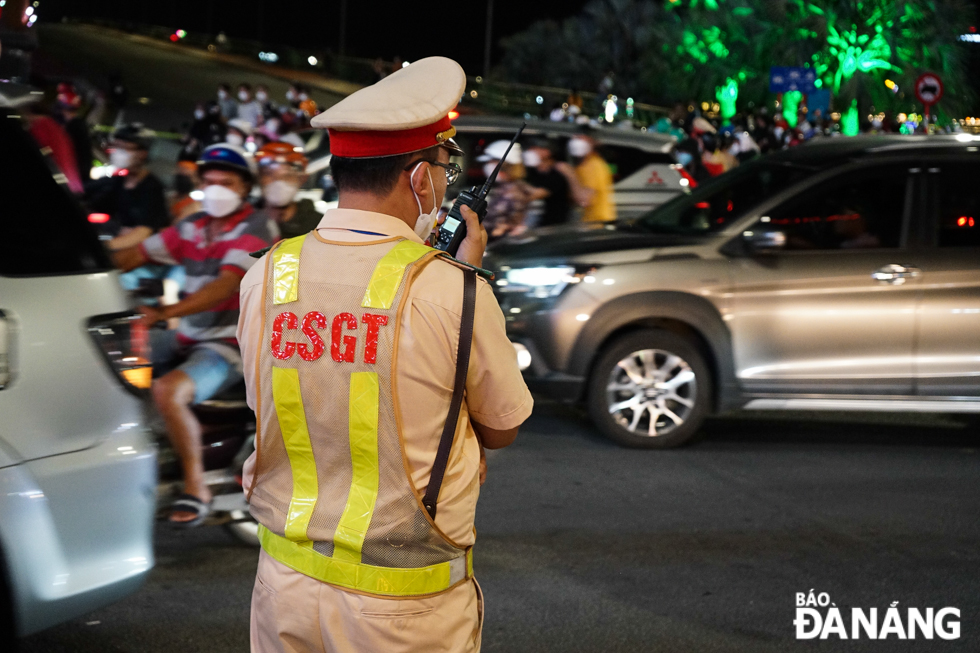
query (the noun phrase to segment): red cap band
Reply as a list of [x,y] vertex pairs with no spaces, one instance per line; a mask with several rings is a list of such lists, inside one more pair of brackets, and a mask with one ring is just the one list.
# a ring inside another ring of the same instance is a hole
[[329,129],[331,155],[349,158],[359,158],[393,156],[418,151],[441,144],[447,139],[438,140],[437,136],[451,129],[452,124],[448,115],[434,123],[413,129],[394,131],[341,131]]

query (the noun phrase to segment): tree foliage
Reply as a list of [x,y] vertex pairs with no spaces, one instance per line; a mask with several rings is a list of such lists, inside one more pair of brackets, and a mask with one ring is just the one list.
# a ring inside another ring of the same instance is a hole
[[758,104],[768,100],[769,68],[774,65],[810,67],[816,71],[821,85],[831,91],[841,107],[849,107],[855,98],[865,108],[908,110],[914,105],[914,80],[926,70],[942,75],[947,92],[940,107],[953,114],[963,112],[974,100],[966,75],[964,44],[957,38],[967,30],[972,9],[961,0],[593,0],[580,15],[562,22],[541,22],[504,41],[503,73],[513,81],[593,90],[609,70],[616,74],[616,93],[663,104],[675,101],[723,99],[737,93],[739,105],[752,101]]

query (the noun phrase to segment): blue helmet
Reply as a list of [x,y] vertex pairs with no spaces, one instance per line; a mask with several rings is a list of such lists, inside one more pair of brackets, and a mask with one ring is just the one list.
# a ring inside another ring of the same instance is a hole
[[256,173],[255,164],[251,156],[241,147],[227,143],[218,143],[204,149],[197,162],[198,172],[202,174],[209,169],[221,169],[236,172],[243,176],[248,182],[254,182]]

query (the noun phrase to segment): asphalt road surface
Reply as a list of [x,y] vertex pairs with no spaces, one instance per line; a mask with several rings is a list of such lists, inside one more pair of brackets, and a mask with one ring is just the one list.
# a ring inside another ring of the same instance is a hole
[[[483,650],[489,652],[555,652],[876,651],[980,651],[980,452],[980,427],[953,417],[851,415],[801,414],[744,414],[708,421],[703,441],[683,449],[663,452],[624,450],[601,438],[577,410],[541,401],[514,446],[493,455],[478,511],[475,568],[487,600]],[[157,563],[146,586],[129,599],[25,640],[23,650],[30,653],[247,651],[249,603],[257,552],[237,543],[219,527],[178,533],[161,524],[157,534]],[[874,641],[795,641],[795,592],[827,592],[838,607],[886,608],[895,600],[903,606],[961,609],[960,640]]]
[[[241,82],[268,85],[272,101],[284,104],[288,81],[282,78],[190,53],[187,48],[165,44],[153,46],[113,31],[76,25],[42,24],[40,35],[40,49],[35,58],[35,70],[41,74],[56,79],[79,79],[104,90],[108,89],[110,73],[119,73],[129,92],[129,104],[125,111],[126,120],[142,122],[155,130],[182,132],[184,124],[191,122],[195,102],[216,99],[217,86],[224,81],[234,86]],[[322,106],[329,106],[337,102],[342,96],[315,89],[310,95]]]

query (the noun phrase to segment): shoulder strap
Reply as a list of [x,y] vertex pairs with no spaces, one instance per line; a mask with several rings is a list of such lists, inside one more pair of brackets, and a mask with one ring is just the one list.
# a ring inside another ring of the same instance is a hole
[[469,362],[474,323],[477,283],[476,279],[477,275],[474,271],[464,270],[464,287],[461,323],[456,361],[457,363],[451,404],[432,469],[428,486],[422,502],[433,521],[436,515],[436,505],[453,443],[462,402]]

